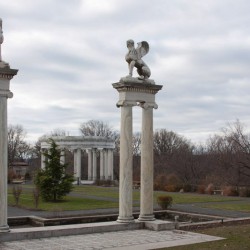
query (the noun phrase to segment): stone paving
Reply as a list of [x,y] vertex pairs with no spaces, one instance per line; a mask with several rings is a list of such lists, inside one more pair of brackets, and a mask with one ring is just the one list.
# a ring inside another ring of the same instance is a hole
[[0,250],[72,250],[94,250],[101,249],[134,250],[132,249],[141,250],[154,249],[173,246],[198,243],[208,241],[220,240],[222,238],[200,234],[181,231],[180,230],[168,231],[152,231],[144,229],[139,230],[125,231],[79,235],[48,238],[29,240],[16,241],[0,243]]

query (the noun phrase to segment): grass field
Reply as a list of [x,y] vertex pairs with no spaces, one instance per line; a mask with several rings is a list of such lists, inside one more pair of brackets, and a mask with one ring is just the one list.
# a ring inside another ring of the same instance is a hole
[[[75,186],[74,189],[63,201],[55,203],[51,202],[43,202],[40,198],[38,209],[41,210],[51,211],[56,210],[62,211],[65,210],[83,210],[103,208],[114,208],[118,207],[119,193],[118,187],[111,187],[89,186]],[[249,203],[235,204],[228,204],[229,201],[241,200],[240,198],[234,197],[227,197],[216,195],[203,195],[191,193],[170,193],[159,191],[154,191],[154,200],[156,205],[156,200],[158,196],[163,195],[170,195],[173,199],[173,203],[178,204],[189,203],[205,203],[204,206],[209,206],[217,208],[221,208],[230,209],[241,211],[250,211]],[[24,207],[30,209],[34,209],[34,205],[32,192],[35,186],[32,185],[22,185],[22,193],[20,199],[19,206]],[[140,194],[140,190],[133,190],[133,196],[134,206],[139,206]],[[8,201],[9,205],[15,205],[15,201],[12,193],[12,189],[13,188],[9,187],[8,192]],[[210,202],[217,202],[210,205],[206,203]]]
[[223,240],[215,241],[211,242],[195,244],[183,246],[174,247],[166,248],[162,248],[162,250],[212,250],[219,250],[223,249],[230,250],[243,250],[250,249],[250,224],[246,225],[232,226],[223,227],[198,230],[194,232],[226,238]]
[[[236,203],[238,204],[230,203],[226,203],[214,204],[210,204],[202,205],[202,207],[211,208],[221,209],[237,211],[244,212],[248,212],[250,213],[250,201],[247,203]],[[250,214],[248,215],[250,216]]]

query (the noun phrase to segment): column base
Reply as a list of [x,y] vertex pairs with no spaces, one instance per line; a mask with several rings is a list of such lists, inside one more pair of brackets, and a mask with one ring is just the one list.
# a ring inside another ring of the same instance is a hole
[[141,221],[154,221],[155,219],[154,215],[152,214],[150,215],[139,215],[139,216],[138,220]]
[[117,220],[117,222],[122,223],[135,223],[134,217],[133,216],[129,217],[123,217],[119,216]]
[[0,226],[0,233],[10,232],[10,229],[8,225],[3,225],[5,226]]

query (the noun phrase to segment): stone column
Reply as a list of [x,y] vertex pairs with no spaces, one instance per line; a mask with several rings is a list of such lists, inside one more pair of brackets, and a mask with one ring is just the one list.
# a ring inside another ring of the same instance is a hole
[[108,177],[108,149],[105,149],[104,154],[104,170],[105,180],[106,180],[110,179]]
[[9,232],[9,227],[7,221],[7,209],[8,205],[7,201],[7,197],[8,191],[7,193],[8,165],[8,134],[7,113],[7,99],[13,97],[13,93],[9,91],[10,81],[16,73],[17,75],[17,70],[10,69],[8,65],[1,61],[0,62],[0,232]]
[[96,149],[94,149],[92,150],[93,156],[93,180],[95,181],[97,178],[97,160]]
[[[156,85],[154,81],[151,79],[138,80],[137,78],[129,77],[124,77],[118,82],[112,84],[119,94],[119,101],[117,102],[117,106],[122,108],[121,128],[120,139],[120,195],[119,214],[118,221],[124,222],[131,220],[132,208],[132,107],[130,111],[126,105],[141,105],[145,110],[145,114],[143,114],[144,126],[143,124],[144,136],[144,147],[142,155],[142,163],[143,173],[141,178],[143,189],[141,198],[143,199],[142,204],[140,220],[153,220],[152,211],[153,204],[152,195],[153,189],[152,182],[153,172],[151,171],[152,167],[151,145],[150,141],[152,126],[152,111],[151,107],[157,108],[157,104],[155,102],[155,95],[162,87],[162,85]],[[147,185],[148,183],[150,190],[147,195]],[[147,156],[148,152],[149,149],[149,156]],[[147,145],[148,141],[150,145]],[[151,204],[146,204],[148,202]]]
[[104,180],[105,176],[104,178],[104,150],[102,149],[100,149],[100,180]]
[[93,178],[92,172],[93,174],[92,169],[92,149],[89,149],[87,150],[88,154],[88,180],[92,180]]
[[113,180],[113,151],[112,149],[108,149],[108,178],[109,180]]
[[65,149],[63,149],[65,148],[61,149],[60,162],[61,164],[65,164]]
[[132,205],[133,207],[133,198],[132,193],[133,195],[132,182],[132,159],[133,155],[132,148],[132,133],[133,135],[132,126],[132,105],[124,103],[121,106],[121,120],[120,143],[120,163],[119,198],[119,216],[117,221],[120,222],[129,223],[134,222]]
[[81,182],[81,150],[80,148],[76,148],[78,149],[74,150],[74,168],[75,176],[78,186]]
[[149,106],[145,103],[142,107],[142,121],[141,144],[141,190],[140,209],[140,213],[139,220],[144,221],[154,220],[153,207],[153,106]]
[[45,169],[46,163],[45,165],[46,158],[44,154],[45,150],[46,149],[42,149],[41,152],[41,169]]

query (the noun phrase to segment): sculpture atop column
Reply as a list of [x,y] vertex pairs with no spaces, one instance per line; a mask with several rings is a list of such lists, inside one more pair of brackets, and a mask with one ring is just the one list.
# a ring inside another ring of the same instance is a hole
[[0,17],[0,67],[3,68],[7,68],[5,67],[9,68],[9,64],[3,61],[2,58],[2,54],[1,47],[4,40],[3,32],[2,27],[2,20]]
[[[128,52],[125,57],[126,62],[128,63],[129,73],[130,74],[125,77],[121,78],[121,81],[126,82],[130,82],[132,81],[136,83],[147,83],[154,84],[154,81],[149,79],[151,72],[149,68],[146,63],[141,58],[147,54],[149,50],[149,46],[148,42],[144,41],[139,42],[137,48],[135,48],[133,39],[129,39],[128,41],[127,39],[127,44]],[[134,68],[137,68],[137,72],[139,76],[138,78],[133,77],[133,72]]]
[[[140,212],[139,221],[150,221],[154,220],[153,207],[153,109],[157,109],[158,106],[155,101],[155,95],[162,89],[162,85],[156,85],[154,81],[149,78],[151,73],[149,68],[142,59],[143,56],[147,54],[149,50],[149,46],[147,42],[143,41],[139,43],[137,48],[134,47],[134,40],[127,40],[127,46],[129,50],[125,58],[128,63],[129,69],[129,75],[121,78],[119,82],[112,84],[119,94],[119,99],[116,105],[117,107],[121,108],[120,153],[119,203],[119,214],[117,222],[130,223],[134,222],[133,213],[133,189],[132,185],[133,181],[133,155],[132,146],[133,124],[133,106],[139,106],[142,110],[142,130],[141,153],[141,179]],[[139,74],[138,78],[132,77],[134,66]]]

